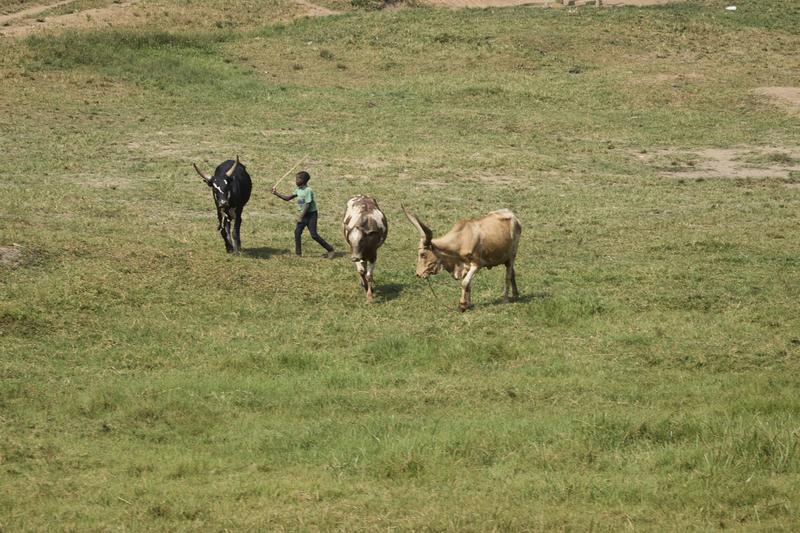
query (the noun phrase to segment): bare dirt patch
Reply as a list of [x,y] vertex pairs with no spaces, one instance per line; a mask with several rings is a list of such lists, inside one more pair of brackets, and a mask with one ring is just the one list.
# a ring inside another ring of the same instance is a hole
[[683,151],[671,149],[658,150],[645,153],[637,154],[637,158],[656,168],[662,176],[681,178],[766,178],[788,179],[800,170],[800,148],[792,147],[754,147],[750,146],[724,149],[716,148],[709,148],[690,151]]
[[37,15],[49,9],[57,7],[71,3],[73,0],[63,0],[54,3],[34,5],[34,6],[12,13],[4,15],[0,15],[0,26],[4,25],[16,19],[33,16]]
[[295,0],[297,4],[305,9],[304,15],[313,17],[316,16],[327,16],[339,14],[341,13],[312,3],[307,0]]
[[513,185],[519,183],[519,179],[513,176],[509,175],[500,174],[485,172],[487,173],[480,173],[477,177],[479,181],[489,184],[498,185]]
[[[0,37],[23,37],[38,31],[55,31],[71,28],[90,28],[128,25],[143,21],[149,16],[156,16],[169,14],[152,6],[148,9],[134,0],[117,0],[108,6],[83,10],[72,13],[33,18],[51,9],[69,5],[74,0],[59,0],[61,1],[39,3],[18,12],[0,16]],[[525,5],[556,8],[594,5],[596,0],[424,0],[427,5],[454,8],[472,8],[503,7]],[[295,0],[296,8],[280,18],[314,17],[335,15],[342,13],[317,4],[309,0]],[[679,2],[685,0],[602,0],[601,6],[645,6]],[[172,15],[180,15],[176,10],[169,10]]]
[[800,87],[761,87],[754,90],[757,95],[766,97],[776,104],[783,108],[790,113],[800,115]]
[[38,31],[44,31],[61,30],[69,28],[89,28],[121,25],[134,20],[142,15],[138,6],[135,1],[121,1],[102,8],[95,8],[67,14],[49,16],[42,19],[30,19],[26,17],[42,13],[47,10],[69,4],[71,2],[60,2],[39,5],[17,13],[4,16],[7,20],[1,24],[8,24],[16,20],[19,24],[0,27],[0,35],[11,37],[23,37]]
[[[592,6],[596,5],[595,0],[566,0],[562,1],[542,0],[426,0],[425,4],[433,6],[438,6],[454,8],[470,8],[503,7],[526,5],[557,8],[565,7]],[[657,5],[671,3],[675,3],[683,0],[601,0],[601,6],[642,6]]]
[[10,246],[0,246],[0,266],[11,268],[16,268],[22,263],[23,257],[22,251],[20,247],[16,245]]
[[[71,28],[91,28],[140,24],[150,18],[170,15],[180,17],[191,11],[186,8],[174,9],[141,4],[135,0],[117,0],[108,6],[83,10],[71,13],[33,18],[49,10],[68,5],[74,0],[61,0],[61,1],[37,4],[15,13],[0,16],[0,36],[13,37],[24,37],[32,33],[42,31],[56,31]],[[308,16],[327,16],[339,14],[339,12],[313,3],[308,0],[295,0],[296,8],[278,18],[287,19]]]

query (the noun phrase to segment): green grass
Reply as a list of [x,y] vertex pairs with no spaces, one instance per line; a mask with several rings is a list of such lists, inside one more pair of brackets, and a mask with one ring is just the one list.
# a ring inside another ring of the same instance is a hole
[[[192,22],[174,28],[152,16],[139,25],[0,40],[0,129],[1,173],[0,246],[21,245],[23,264],[0,269],[0,526],[4,530],[331,530],[547,530],[692,529],[796,530],[800,505],[800,366],[798,190],[790,178],[681,179],[640,154],[672,149],[678,162],[704,147],[754,149],[746,164],[789,165],[800,139],[797,118],[753,94],[755,87],[797,84],[798,3],[768,2],[727,14],[719,1],[645,9],[390,10],[284,22],[237,19],[236,29],[190,13],[224,8],[215,3],[178,3],[181,16]],[[460,218],[508,206],[524,223],[517,268],[522,299],[501,306],[503,269],[479,272],[473,291],[474,309],[458,314],[458,283],[439,275],[430,286],[412,276],[417,237],[399,209],[403,202],[441,234]],[[367,306],[347,257],[328,262],[309,238],[302,259],[292,257],[292,207],[270,196],[271,184],[305,154],[320,207],[320,233],[342,250],[338,221],[348,196],[374,194],[390,219],[390,237],[378,256],[376,302]],[[206,170],[237,153],[254,178],[255,192],[244,214],[242,257],[225,256],[208,192],[190,166],[194,161]],[[285,14],[285,4],[260,8]]]

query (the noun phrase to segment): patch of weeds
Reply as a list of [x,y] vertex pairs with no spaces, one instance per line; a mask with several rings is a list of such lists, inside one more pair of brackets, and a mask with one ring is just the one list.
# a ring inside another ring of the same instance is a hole
[[281,353],[276,359],[276,363],[279,368],[292,371],[303,372],[317,369],[319,367],[319,363],[313,355],[308,353]]
[[158,519],[165,519],[170,518],[172,514],[172,510],[170,506],[164,502],[149,507],[147,513],[151,518]]
[[654,341],[653,337],[648,335],[642,334],[629,334],[631,335],[626,335],[615,338],[615,341],[619,344],[629,347],[646,347],[652,345]]
[[691,311],[706,313],[716,310],[720,307],[720,296],[715,294],[710,294],[695,292],[689,292],[667,299],[667,308],[676,310]]
[[90,418],[109,413],[117,410],[118,406],[123,404],[126,400],[120,392],[110,389],[106,389],[88,394],[79,403],[78,410],[81,415]]
[[73,31],[56,36],[52,35],[34,35],[27,38],[25,42],[33,54],[29,66],[44,69],[58,69],[65,70],[87,65],[109,67],[125,62],[134,54],[144,54],[159,50],[168,50],[175,52],[182,50],[190,50],[207,54],[211,53],[215,39],[161,32],[92,32],[84,33]]
[[564,297],[549,298],[541,300],[530,306],[529,313],[551,326],[564,326],[572,324],[579,320],[603,314],[608,310],[607,304],[597,297],[586,295],[578,295],[573,298],[568,299]]
[[218,93],[242,97],[246,97],[263,89],[257,80],[215,55],[217,45],[224,41],[222,37],[206,35],[186,35],[163,32],[110,31],[70,32],[58,35],[35,35],[28,38],[25,42],[31,53],[26,66],[32,70],[59,70],[90,69],[104,75],[155,87],[168,92],[186,91],[209,98]]
[[800,159],[794,158],[791,154],[784,152],[774,152],[770,153],[752,153],[736,159],[750,165],[761,166],[792,166],[800,164]]
[[405,5],[412,7],[416,5],[416,1],[412,0],[351,0],[351,4],[354,8],[370,11],[375,11],[394,6]]
[[373,364],[398,360],[404,358],[417,356],[421,354],[429,353],[429,347],[425,342],[421,343],[412,337],[395,335],[379,338],[372,341],[362,348],[359,359],[364,363]]
[[448,351],[452,356],[468,356],[475,360],[485,364],[491,365],[517,359],[522,355],[519,348],[511,342],[514,338],[503,339],[481,338],[476,340],[468,339],[463,342],[451,345]]
[[750,427],[732,426],[723,429],[721,435],[715,435],[707,441],[711,448],[706,455],[706,461],[709,468],[716,469],[727,469],[734,468],[749,472],[754,469],[776,473],[798,472],[800,468],[800,433],[796,430],[784,430],[760,426]]
[[642,444],[653,445],[662,445],[695,440],[704,434],[705,429],[701,423],[691,419],[671,419],[667,418],[654,421],[633,421],[620,418],[616,416],[604,413],[596,417],[586,425],[582,432],[597,447],[603,449],[616,449],[620,447],[628,447]]
[[488,438],[483,439],[479,438],[469,439],[457,439],[446,444],[444,447],[446,454],[461,462],[466,462],[473,465],[483,467],[492,465],[496,463],[498,458],[499,443],[493,442]]
[[468,87],[461,89],[457,92],[457,96],[464,97],[481,98],[505,95],[506,91],[502,86],[474,86],[472,87]]
[[21,337],[38,337],[44,334],[50,329],[48,321],[37,311],[32,309],[18,308],[12,308],[0,312],[0,337],[7,335]]
[[334,59],[334,54],[330,51],[326,49],[321,49],[319,53],[319,56],[323,59],[330,61]]
[[425,471],[425,463],[423,454],[413,450],[405,452],[393,457],[385,458],[381,463],[379,472],[381,476],[389,479],[408,478],[412,478],[420,476]]
[[705,241],[697,241],[687,244],[687,246],[690,250],[699,252],[702,254],[716,253],[720,254],[725,253],[731,253],[739,249],[740,247],[733,243],[714,240],[707,240]]
[[11,268],[17,268],[23,261],[23,254],[20,248],[16,246],[11,246],[9,247],[0,247],[0,266]]

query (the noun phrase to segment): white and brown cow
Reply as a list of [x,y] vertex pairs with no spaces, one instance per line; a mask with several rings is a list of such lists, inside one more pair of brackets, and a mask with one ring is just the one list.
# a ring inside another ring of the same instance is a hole
[[343,220],[344,237],[350,246],[351,252],[351,258],[356,264],[361,287],[365,289],[368,301],[373,299],[373,274],[377,257],[377,250],[384,242],[388,233],[388,224],[385,216],[374,199],[363,195],[359,195],[348,200]]
[[439,273],[443,268],[452,274],[454,278],[461,281],[462,293],[460,300],[460,311],[464,311],[471,306],[471,285],[475,274],[481,268],[490,268],[500,265],[506,265],[504,301],[509,302],[509,288],[513,299],[518,297],[514,265],[521,233],[521,223],[509,209],[494,210],[481,218],[458,221],[447,234],[441,237],[434,239],[430,228],[402,206],[404,212],[421,235],[416,270],[416,276],[423,278]]

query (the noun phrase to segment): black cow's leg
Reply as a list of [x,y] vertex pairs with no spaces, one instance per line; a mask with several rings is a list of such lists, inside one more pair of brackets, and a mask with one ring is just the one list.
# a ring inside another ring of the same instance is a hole
[[234,243],[237,255],[241,249],[240,230],[242,222],[242,214],[243,208],[239,207],[235,211],[236,218],[234,224]]
[[218,211],[219,226],[219,230],[225,244],[226,250],[228,253],[232,253],[235,250],[231,242],[230,233],[230,222],[228,218],[224,216],[222,212]]

